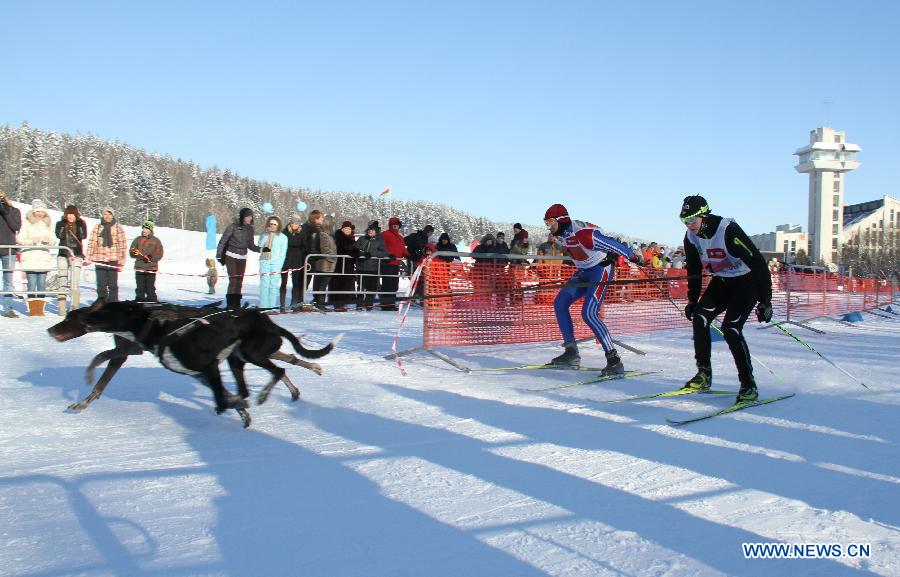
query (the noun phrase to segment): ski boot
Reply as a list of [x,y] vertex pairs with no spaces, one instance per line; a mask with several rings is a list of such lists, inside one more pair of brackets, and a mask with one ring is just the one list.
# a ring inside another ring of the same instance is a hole
[[736,403],[750,401],[754,401],[758,399],[758,392],[755,381],[751,378],[747,381],[742,383],[736,398]]
[[572,342],[564,343],[565,348],[564,353],[554,358],[550,362],[551,365],[565,367],[576,367],[580,366],[580,357],[576,343]]
[[607,361],[606,367],[601,370],[601,376],[620,376],[625,374],[624,366],[615,348],[605,353]]
[[711,386],[712,374],[711,367],[705,366],[698,366],[698,370],[695,376],[685,383],[683,387],[685,389],[690,389],[700,391],[708,390]]

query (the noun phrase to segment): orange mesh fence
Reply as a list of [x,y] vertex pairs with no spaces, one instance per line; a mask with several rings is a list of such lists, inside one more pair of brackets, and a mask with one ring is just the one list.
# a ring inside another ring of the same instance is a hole
[[[425,348],[558,341],[562,338],[556,322],[553,301],[559,289],[575,272],[575,267],[556,261],[539,262],[513,261],[509,263],[443,261],[431,258],[424,264],[425,286],[423,339]],[[632,268],[616,268],[614,280],[606,286],[607,294],[598,314],[614,336],[685,327],[691,326],[682,314],[687,301],[687,272],[682,269],[649,270]],[[784,273],[773,277],[773,305],[777,317],[802,318],[862,310],[891,302],[890,285],[873,280],[830,277],[823,282],[821,274],[814,280],[799,278],[809,276]],[[593,334],[581,316],[582,299],[571,306],[576,338],[591,338]]]

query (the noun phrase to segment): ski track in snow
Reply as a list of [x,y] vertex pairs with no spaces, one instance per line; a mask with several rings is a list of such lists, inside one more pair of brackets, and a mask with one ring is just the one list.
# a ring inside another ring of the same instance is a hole
[[[678,428],[666,426],[663,419],[695,415],[727,404],[731,397],[675,398],[602,405],[590,401],[676,388],[693,373],[692,347],[688,330],[620,337],[649,354],[622,353],[627,368],[660,371],[643,377],[543,392],[528,390],[582,380],[586,374],[565,371],[461,372],[426,354],[405,357],[406,378],[386,359],[399,321],[391,312],[277,315],[275,321],[303,336],[305,346],[322,346],[341,331],[347,333],[334,353],[320,360],[323,377],[294,366],[287,370],[303,394],[296,404],[279,385],[264,406],[252,406],[253,425],[245,431],[233,411],[216,417],[208,388],[164,369],[149,354],[129,359],[102,397],[79,415],[64,408],[87,393],[83,371],[91,357],[111,344],[110,336],[93,334],[63,344],[52,341],[45,331],[58,317],[0,319],[7,340],[0,386],[8,405],[0,432],[0,575],[21,577],[106,576],[400,576],[513,576],[900,575],[900,381],[897,376],[900,320],[868,315],[856,326],[817,320],[825,335],[796,331],[824,355],[881,392],[873,395],[785,335],[747,325],[750,350],[781,376],[781,381],[757,364],[756,373],[762,397],[797,392],[794,399]],[[872,544],[869,559],[744,559],[743,542]],[[447,348],[454,360],[473,368],[539,362],[556,354],[556,344]],[[203,273],[202,235],[159,229],[168,254],[161,269]],[[204,278],[160,276],[160,298],[187,303],[206,303]],[[736,374],[725,344],[717,342],[713,352],[714,387],[736,389]],[[421,345],[421,311],[414,308],[400,338],[400,349]],[[581,346],[585,364],[603,364],[603,352],[591,344]],[[133,274],[120,274],[122,297],[133,295]],[[261,370],[249,369],[250,388],[258,390],[266,378]],[[255,279],[249,279],[244,298],[255,303]]]

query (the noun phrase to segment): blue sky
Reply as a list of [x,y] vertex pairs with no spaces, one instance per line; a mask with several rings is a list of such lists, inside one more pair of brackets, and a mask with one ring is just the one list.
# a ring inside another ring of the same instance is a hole
[[669,243],[680,241],[684,230],[676,217],[683,195],[704,194],[715,212],[734,217],[753,235],[785,222],[807,224],[806,176],[795,173],[793,151],[808,142],[808,131],[827,122],[862,146],[861,168],[848,177],[846,201],[852,203],[900,193],[900,113],[897,66],[900,2],[739,2],[465,1],[403,2],[44,2],[4,2],[4,81],[0,87],[0,122],[68,132],[81,131],[286,185],[377,194],[391,184],[396,199],[428,199],[499,220],[539,223],[548,204],[564,202],[572,215],[608,229]]

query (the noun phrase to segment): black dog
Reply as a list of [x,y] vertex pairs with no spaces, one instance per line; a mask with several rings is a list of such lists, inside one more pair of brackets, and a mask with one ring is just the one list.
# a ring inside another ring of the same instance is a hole
[[[246,427],[251,422],[244,399],[250,396],[243,375],[243,366],[248,362],[268,370],[273,377],[260,394],[259,403],[264,402],[275,383],[282,379],[291,392],[293,400],[299,399],[299,392],[286,375],[283,369],[271,363],[271,358],[288,361],[322,374],[320,366],[280,352],[281,338],[287,338],[298,353],[311,359],[327,355],[339,341],[340,336],[321,350],[306,350],[295,336],[278,326],[267,316],[254,309],[222,310],[212,307],[194,308],[164,303],[154,304],[129,302],[107,303],[100,300],[90,307],[71,311],[64,320],[47,331],[60,342],[94,331],[109,332],[115,334],[116,348],[97,354],[88,368],[88,380],[92,381],[93,369],[108,359],[109,365],[88,397],[68,407],[79,412],[101,395],[107,384],[129,356],[147,350],[155,354],[164,366],[174,371],[194,376],[213,389],[218,413],[232,407],[240,414]],[[240,396],[233,395],[224,389],[217,363],[226,357],[238,384]]]

